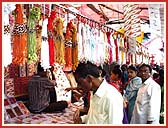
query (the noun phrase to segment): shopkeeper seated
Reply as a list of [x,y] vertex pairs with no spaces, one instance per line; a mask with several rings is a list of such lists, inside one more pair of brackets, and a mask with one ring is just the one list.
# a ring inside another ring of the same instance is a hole
[[55,85],[56,87],[56,81],[50,80],[49,80],[47,76],[47,72],[45,71],[44,70],[42,66],[41,68],[40,62],[37,67],[37,75],[36,73],[28,83],[28,87],[29,103],[29,107],[28,105],[29,110],[33,113],[50,112],[60,111],[65,109],[68,105],[67,101],[63,101],[53,102],[51,104],[50,99],[50,97],[49,92],[52,87],[53,89]]

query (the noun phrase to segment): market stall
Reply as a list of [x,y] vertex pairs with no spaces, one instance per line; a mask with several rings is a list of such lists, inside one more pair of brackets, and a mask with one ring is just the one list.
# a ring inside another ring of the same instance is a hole
[[73,116],[77,109],[82,109],[83,107],[83,101],[70,104],[69,105],[65,110],[51,113],[46,113],[36,114],[30,113],[26,106],[24,105],[22,101],[16,101],[16,99],[14,98],[5,98],[4,103],[5,101],[4,111],[4,115],[5,119],[4,120],[4,124],[73,124]]
[[[121,16],[126,20],[131,20],[131,27],[129,23],[125,24],[125,30],[121,29],[117,30],[107,25],[108,18],[103,12],[97,11],[92,4],[81,5],[77,12],[74,7],[72,8],[71,4],[67,5],[54,3],[35,4],[3,3],[3,9],[4,13],[3,22],[4,31],[3,38],[6,41],[3,44],[3,57],[4,79],[4,93],[6,97],[4,99],[5,102],[4,107],[4,123],[7,124],[73,124],[73,115],[76,110],[83,107],[83,102],[72,102],[72,91],[67,92],[65,89],[71,87],[77,87],[77,84],[74,78],[73,73],[80,62],[85,62],[89,61],[98,66],[109,65],[116,63],[120,65],[125,64],[132,64],[134,65],[144,63],[150,63],[150,55],[147,47],[142,44],[143,33],[139,28],[140,21],[137,22],[136,18],[139,12],[134,13],[134,18],[130,17],[125,13]],[[28,95],[28,82],[37,71],[37,66],[39,61],[44,70],[48,72],[48,78],[56,81],[57,85],[55,88],[57,98],[55,102],[64,100],[69,103],[68,107],[63,111],[55,113],[46,113],[36,114],[30,113],[26,106],[28,101],[27,97]],[[93,20],[90,16],[86,16],[82,12],[82,7],[87,6],[99,14],[101,19],[105,20],[107,22],[99,22],[96,17]],[[26,96],[25,101],[17,100],[15,99]],[[54,70],[52,73],[49,69],[54,66]],[[142,8],[135,5],[134,6],[137,10]],[[125,12],[131,9],[125,7]],[[131,12],[133,16],[133,5]],[[101,6],[108,8],[102,4]],[[132,26],[136,26],[133,30]],[[99,6],[101,11],[103,9]]]

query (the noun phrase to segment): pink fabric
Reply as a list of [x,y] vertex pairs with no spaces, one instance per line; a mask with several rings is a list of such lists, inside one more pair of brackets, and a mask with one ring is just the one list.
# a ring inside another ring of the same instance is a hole
[[119,53],[118,52],[118,48],[119,48],[117,43],[117,39],[114,39],[114,43],[116,47],[116,60],[118,63],[119,56],[118,58]]
[[[109,56],[110,54],[109,59],[109,63],[112,63],[113,60],[112,55],[112,49],[110,46],[109,52]],[[107,36],[108,44],[111,46],[111,40],[110,39],[111,33],[109,32],[106,33]]]

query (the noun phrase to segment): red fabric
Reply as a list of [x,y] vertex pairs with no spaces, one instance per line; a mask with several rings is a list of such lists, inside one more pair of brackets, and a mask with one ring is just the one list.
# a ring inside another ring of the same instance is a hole
[[71,34],[72,24],[73,26],[72,22],[69,22],[66,28],[66,36],[65,37],[66,43],[69,42],[71,42],[71,46],[70,44],[68,45],[65,44],[65,60],[66,62],[65,67],[68,69],[72,70],[72,32]]
[[[53,36],[49,35],[51,36],[48,36],[49,50],[49,57],[50,65],[54,65],[54,50],[55,52],[54,47],[54,41]],[[56,13],[57,12],[53,11],[52,10],[51,15],[48,19],[48,23],[47,27],[49,32],[53,34],[53,30],[54,32],[52,23],[53,21],[56,17]]]
[[14,79],[14,86],[15,96],[27,95],[28,93],[28,81],[32,78],[30,77],[17,77],[15,78]]
[[116,88],[121,94],[123,94],[123,90],[124,88],[122,83],[119,79],[118,81],[110,82],[108,83],[110,84]]
[[131,55],[132,54],[128,53],[127,58],[127,64],[129,65],[131,62]]
[[[109,63],[112,63],[113,60],[112,55],[112,48],[110,48],[109,51],[109,55],[110,55],[109,59]],[[110,39],[111,33],[109,32],[106,33],[107,37],[108,43],[111,47],[111,40]]]
[[54,43],[53,38],[48,37],[50,38],[48,38],[49,46],[49,57],[50,65],[54,65],[54,46],[53,48]]
[[15,64],[10,64],[9,67],[9,77],[12,78],[19,77],[19,65]]
[[119,87],[116,83],[113,82],[109,82],[109,84],[111,84],[113,86],[120,92],[120,88]]
[[[13,30],[13,39],[12,37],[13,45],[13,49],[12,56],[13,54],[12,63],[15,64],[25,64],[26,61],[27,63],[27,34],[24,30],[25,30],[25,23],[23,18],[23,14],[22,5],[20,4],[16,4],[15,14],[16,14],[15,20],[15,24]],[[19,29],[24,29],[22,30],[22,31]],[[19,32],[20,34],[17,33]]]
[[160,86],[161,84],[161,82],[160,77],[157,78],[153,80],[158,83]]
[[119,57],[118,56],[119,52],[118,54],[118,47],[119,49],[117,42],[117,38],[116,40],[115,38],[114,43],[116,47],[116,61],[118,62]]

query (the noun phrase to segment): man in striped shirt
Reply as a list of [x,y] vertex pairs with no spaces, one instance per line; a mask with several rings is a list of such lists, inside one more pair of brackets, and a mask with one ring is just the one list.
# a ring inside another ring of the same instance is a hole
[[69,104],[65,101],[53,102],[52,104],[50,101],[50,94],[49,96],[50,89],[54,88],[55,85],[56,87],[56,81],[54,80],[55,81],[50,80],[47,78],[47,74],[41,66],[39,62],[37,69],[37,71],[38,73],[32,77],[32,79],[28,82],[28,86],[29,104],[29,110],[34,113],[47,112],[51,112],[64,110],[68,105]]

